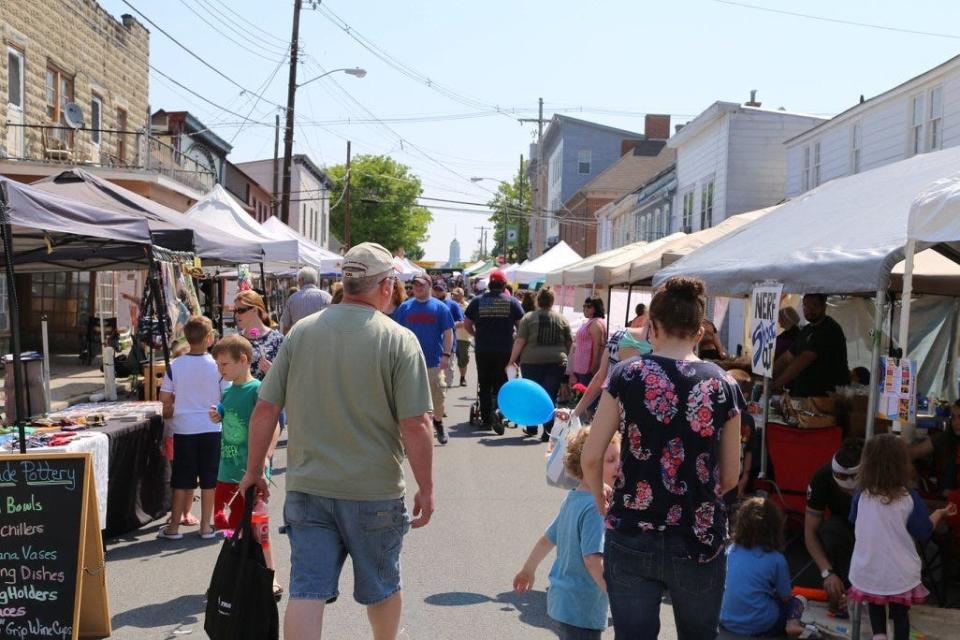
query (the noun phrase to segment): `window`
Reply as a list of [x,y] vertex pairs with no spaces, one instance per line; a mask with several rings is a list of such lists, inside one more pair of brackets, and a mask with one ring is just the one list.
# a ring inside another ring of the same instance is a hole
[[299,225],[301,234],[306,236],[308,232],[307,231],[307,205],[303,203],[302,208],[302,213],[300,223]]
[[714,195],[714,181],[711,181],[703,186],[701,193],[701,229],[706,229],[712,227],[713,221]]
[[692,189],[683,195],[682,224],[682,229],[684,233],[692,233],[692,225],[694,202],[694,194]]
[[53,65],[48,65],[46,72],[46,111],[50,122],[64,126],[53,131],[52,136],[67,144],[72,144],[73,131],[67,125],[64,115],[66,104],[74,100],[74,82],[72,78]]
[[91,272],[58,272],[32,274],[31,281],[30,310],[35,315],[47,314],[52,340],[75,340],[76,328],[87,326],[87,316],[92,315],[90,281]]
[[811,173],[810,175],[811,167],[810,160],[811,158],[809,145],[803,148],[803,190],[805,191],[811,188]]
[[923,137],[922,133],[924,116],[923,99],[922,95],[913,96],[912,103],[912,111],[909,154],[914,155],[922,151]]
[[23,53],[13,48],[8,48],[8,105],[16,108],[22,110],[24,106],[24,78],[23,74],[24,68],[23,62],[24,60]]
[[851,134],[851,150],[850,165],[852,174],[859,173],[861,166],[862,127],[862,123],[858,122],[853,124]]
[[591,174],[591,168],[592,150],[580,150],[578,153],[578,174]]
[[116,124],[117,130],[121,133],[117,133],[117,158],[120,165],[124,165],[127,159],[126,144],[126,132],[128,125],[127,111],[118,107],[116,114]]
[[943,90],[942,86],[931,89],[929,96],[929,118],[927,122],[927,133],[928,137],[927,150],[934,150],[941,149],[943,144],[942,137],[942,123],[943,109],[942,104]]
[[116,300],[117,292],[115,272],[109,271],[100,271],[95,273],[97,291],[95,299],[98,297],[98,303],[93,315],[106,318],[116,317]]
[[101,141],[102,117],[102,101],[100,97],[94,94],[91,99],[91,144],[99,145]]
[[811,186],[815,187],[820,184],[821,176],[821,145],[819,141],[813,145],[813,156],[812,173],[811,177],[812,181]]

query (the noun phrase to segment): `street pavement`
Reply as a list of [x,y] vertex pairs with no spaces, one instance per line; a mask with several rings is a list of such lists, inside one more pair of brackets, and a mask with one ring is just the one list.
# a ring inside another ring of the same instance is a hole
[[[554,554],[549,555],[537,572],[534,591],[520,596],[512,592],[512,580],[538,537],[556,514],[565,492],[545,485],[544,475],[545,445],[536,438],[523,438],[519,429],[508,429],[504,436],[473,429],[468,423],[469,406],[475,397],[475,372],[471,363],[468,387],[454,387],[446,393],[450,444],[434,447],[434,467],[436,511],[428,527],[411,531],[405,539],[402,560],[404,606],[400,636],[403,640],[438,639],[544,639],[557,637],[546,611],[546,588]],[[120,640],[203,638],[204,595],[221,543],[199,539],[196,528],[183,528],[186,537],[179,541],[156,540],[159,520],[139,531],[107,541],[108,592],[114,633],[111,637]],[[341,578],[341,598],[325,610],[324,639],[354,639],[371,637],[364,609],[352,600],[352,572],[348,560]],[[287,588],[290,561],[288,540],[278,532],[282,517],[286,454],[282,441],[275,458],[275,486],[270,504],[271,538],[279,582]],[[676,634],[670,605],[663,605],[661,639],[675,640]],[[407,467],[408,508],[416,485]],[[280,605],[281,619],[287,602],[285,596]],[[612,627],[602,637],[613,639]]]

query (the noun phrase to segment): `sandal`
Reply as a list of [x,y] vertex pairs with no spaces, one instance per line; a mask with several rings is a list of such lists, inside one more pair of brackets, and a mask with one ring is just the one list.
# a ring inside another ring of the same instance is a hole
[[215,529],[211,529],[210,531],[206,532],[201,531],[197,533],[201,539],[208,540],[216,539],[219,535],[219,531]]
[[168,533],[166,526],[160,528],[158,532],[156,537],[159,539],[172,540],[179,540],[183,539],[183,534],[178,532],[173,534]]

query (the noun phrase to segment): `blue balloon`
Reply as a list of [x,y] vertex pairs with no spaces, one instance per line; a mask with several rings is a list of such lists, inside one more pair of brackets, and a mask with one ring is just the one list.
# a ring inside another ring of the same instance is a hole
[[498,394],[498,402],[499,410],[507,420],[522,426],[531,426],[543,424],[552,418],[554,410],[554,404],[545,390],[537,383],[527,379],[518,378],[509,381],[502,386]]

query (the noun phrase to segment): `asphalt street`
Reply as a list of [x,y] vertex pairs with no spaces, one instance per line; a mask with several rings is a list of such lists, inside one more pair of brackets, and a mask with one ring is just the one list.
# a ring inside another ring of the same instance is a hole
[[[508,429],[503,437],[468,425],[468,409],[475,396],[475,373],[471,362],[469,386],[451,388],[446,395],[450,443],[434,448],[436,511],[428,527],[411,531],[405,539],[402,560],[404,606],[400,637],[404,640],[436,639],[557,638],[546,612],[546,586],[553,554],[538,569],[535,590],[522,596],[512,592],[512,578],[564,499],[564,491],[547,486],[543,477],[546,446],[536,438],[524,438],[519,429]],[[222,542],[201,540],[195,528],[184,528],[185,537],[179,541],[157,540],[158,521],[132,534],[107,541],[108,590],[114,634],[110,637],[123,640],[206,638],[203,628],[204,594]],[[352,577],[349,559],[341,579],[341,599],[326,608],[323,637],[333,639],[370,638],[364,608],[352,600]],[[287,539],[277,531],[281,523],[286,455],[282,442],[275,459],[275,487],[270,505],[272,542],[279,581],[286,588],[290,563]],[[661,638],[671,640],[676,637],[671,608],[663,605]],[[408,491],[411,500],[415,484],[407,469]],[[279,606],[282,618],[286,597]],[[612,628],[603,637],[613,638]]]

